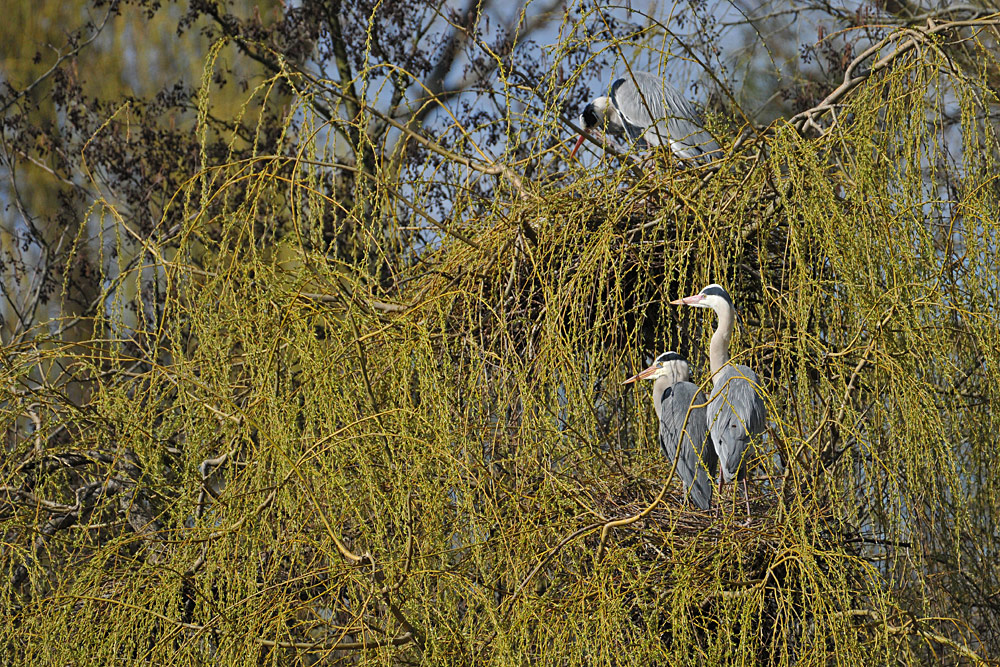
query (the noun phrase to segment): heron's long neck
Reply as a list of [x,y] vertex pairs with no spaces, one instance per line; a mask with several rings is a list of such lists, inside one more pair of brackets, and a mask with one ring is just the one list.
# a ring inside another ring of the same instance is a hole
[[661,417],[662,401],[664,392],[678,382],[690,381],[690,376],[687,364],[683,362],[672,362],[672,365],[668,366],[663,375],[656,378],[653,385],[652,398],[658,421]]
[[652,393],[652,398],[658,423],[661,417],[662,399],[664,391],[674,384],[674,379],[666,376],[660,376],[654,381]]
[[729,346],[735,323],[734,310],[726,305],[716,310],[718,318],[718,324],[711,340],[710,349],[710,366],[713,377],[730,361]]

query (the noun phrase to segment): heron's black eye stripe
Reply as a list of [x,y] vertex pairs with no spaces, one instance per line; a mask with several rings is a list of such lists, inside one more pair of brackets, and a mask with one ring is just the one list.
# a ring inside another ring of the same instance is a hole
[[669,361],[684,361],[684,358],[682,356],[675,352],[670,351],[662,354],[656,359],[657,364],[662,367],[663,364]]
[[596,127],[600,121],[592,102],[591,104],[587,104],[583,111],[583,117],[585,128],[589,128]]
[[725,289],[717,285],[710,285],[702,290],[700,294],[707,296],[717,296],[723,299],[731,305],[733,305],[732,299]]

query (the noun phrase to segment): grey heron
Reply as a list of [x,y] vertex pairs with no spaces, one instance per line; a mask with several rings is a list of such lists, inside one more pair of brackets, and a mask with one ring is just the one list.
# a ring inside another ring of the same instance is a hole
[[676,470],[683,481],[686,497],[703,510],[709,510],[717,461],[717,456],[707,437],[706,398],[690,380],[689,366],[686,360],[675,352],[669,351],[656,358],[651,366],[622,383],[627,384],[640,380],[653,380],[653,402],[659,423],[659,439],[661,451],[671,461],[676,460]]
[[759,383],[756,375],[748,366],[730,363],[729,344],[734,329],[736,312],[732,299],[726,290],[717,284],[710,284],[697,294],[672,301],[671,304],[713,309],[718,317],[718,325],[710,342],[710,368],[714,385],[707,411],[708,428],[719,458],[721,473],[719,485],[720,496],[723,482],[742,481],[749,519],[750,513],[746,476],[748,464],[755,454],[755,442],[765,428],[767,416],[766,408],[756,389]]
[[[720,151],[718,144],[704,129],[701,116],[692,104],[659,76],[644,71],[635,71],[611,84],[609,95],[596,98],[586,106],[577,123],[586,130],[603,129],[606,124],[609,131],[617,135],[627,135],[640,149],[665,145],[679,158],[699,160],[710,159]],[[571,159],[586,138],[581,134],[571,153]]]

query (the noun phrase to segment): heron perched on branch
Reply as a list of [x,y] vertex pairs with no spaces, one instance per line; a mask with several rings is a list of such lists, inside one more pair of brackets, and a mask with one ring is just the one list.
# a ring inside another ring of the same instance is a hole
[[651,366],[623,383],[627,384],[644,379],[653,380],[653,402],[659,423],[659,438],[661,450],[671,461],[676,460],[676,470],[683,482],[686,497],[703,510],[709,510],[717,461],[716,453],[707,436],[706,398],[690,380],[689,366],[686,360],[675,352],[669,351],[656,358]]
[[714,386],[707,410],[707,423],[720,463],[719,491],[721,496],[723,481],[742,480],[748,519],[750,515],[749,499],[746,479],[748,464],[755,454],[755,442],[765,429],[767,416],[766,408],[757,391],[759,383],[756,375],[748,366],[730,363],[729,345],[735,324],[736,309],[728,292],[718,284],[710,284],[697,294],[673,301],[670,304],[714,309],[719,322],[710,342],[710,367]]
[[[585,131],[606,129],[617,136],[626,135],[639,149],[666,145],[679,158],[706,161],[718,156],[721,151],[716,141],[705,129],[701,115],[689,101],[659,76],[644,71],[636,71],[611,83],[609,95],[596,98],[585,107],[577,122]],[[571,153],[571,159],[585,140],[585,135],[581,134]]]

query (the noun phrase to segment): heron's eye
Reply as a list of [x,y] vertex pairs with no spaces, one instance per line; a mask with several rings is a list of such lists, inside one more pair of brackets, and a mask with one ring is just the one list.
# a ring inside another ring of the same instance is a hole
[[658,362],[657,365],[658,368],[662,368],[663,367],[663,363],[662,362]]

